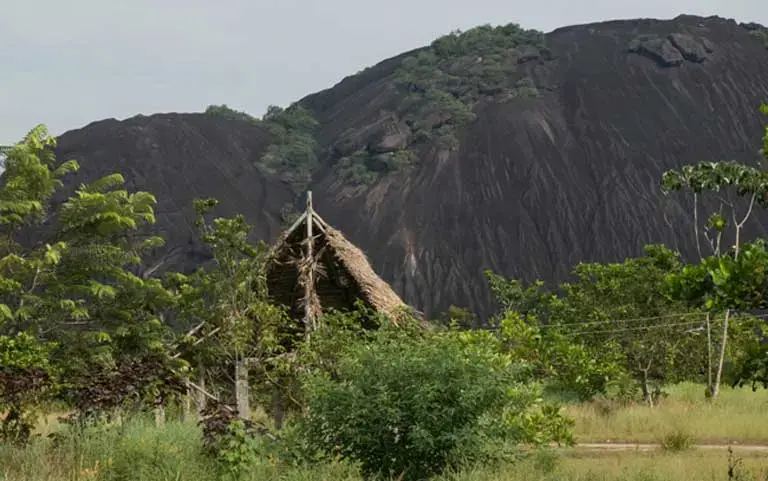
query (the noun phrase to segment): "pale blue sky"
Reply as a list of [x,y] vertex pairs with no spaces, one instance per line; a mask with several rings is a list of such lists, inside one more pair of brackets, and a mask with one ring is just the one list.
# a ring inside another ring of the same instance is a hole
[[560,26],[604,20],[642,17],[671,18],[683,13],[714,15],[768,24],[767,0],[548,0],[389,0],[385,2],[364,0],[118,0],[2,0],[0,11],[0,144],[16,141],[33,125],[44,121],[55,134],[107,117],[124,118],[140,113],[201,110],[207,105],[224,103],[260,116],[269,104],[285,105],[313,91],[329,87],[345,76],[398,53],[429,43],[433,38],[457,28],[465,29],[481,24],[518,23],[525,27],[549,31]]

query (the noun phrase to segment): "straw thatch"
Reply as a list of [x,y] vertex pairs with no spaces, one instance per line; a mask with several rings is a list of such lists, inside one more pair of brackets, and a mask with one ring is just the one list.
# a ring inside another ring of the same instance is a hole
[[[358,299],[377,311],[386,315],[396,324],[404,314],[415,312],[401,300],[388,284],[375,273],[364,253],[350,242],[341,232],[331,227],[311,209],[311,204],[306,211],[288,230],[283,233],[271,250],[268,258],[267,279],[271,296],[275,302],[289,307],[294,318],[305,317],[308,309],[312,318],[317,319],[329,308],[344,310],[352,308]],[[311,261],[307,256],[307,219],[311,219],[313,229],[312,248],[313,255]],[[311,289],[304,289],[309,282]]]

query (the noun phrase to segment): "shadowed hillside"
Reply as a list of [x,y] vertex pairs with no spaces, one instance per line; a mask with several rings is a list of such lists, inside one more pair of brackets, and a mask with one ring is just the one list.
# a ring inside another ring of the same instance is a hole
[[[658,185],[663,170],[702,160],[756,161],[763,121],[756,107],[768,99],[768,50],[764,28],[717,18],[682,16],[670,21],[634,20],[568,27],[543,35],[513,27],[481,29],[445,37],[431,46],[385,61],[299,102],[315,116],[318,159],[308,169],[318,212],[368,254],[375,268],[406,301],[432,315],[454,304],[488,314],[492,304],[482,273],[485,268],[526,280],[564,281],[572,265],[580,261],[617,260],[640,254],[645,243],[664,242],[692,255],[690,209],[675,197],[663,202]],[[159,227],[176,250],[168,267],[189,267],[198,261],[190,253],[192,197],[218,196],[225,212],[243,212],[262,238],[276,239],[280,212],[298,189],[257,167],[281,133],[247,122],[197,114],[168,114],[123,121],[103,121],[61,136],[60,151],[81,160],[85,178],[121,170],[132,187],[151,191],[159,197]],[[750,226],[753,232],[761,226],[757,218]]]
[[81,164],[80,172],[68,179],[73,186],[115,172],[123,173],[128,190],[147,190],[157,197],[157,228],[166,240],[166,247],[157,253],[155,267],[160,271],[171,269],[189,270],[209,257],[199,243],[193,221],[196,215],[193,208],[194,198],[215,197],[221,201],[216,211],[227,217],[243,212],[255,228],[254,239],[274,239],[280,233],[280,208],[291,199],[291,194],[284,184],[261,174],[254,166],[270,137],[262,127],[239,121],[215,118],[200,114],[160,114],[147,117],[139,116],[120,122],[113,119],[95,122],[81,129],[65,133],[58,140],[58,152],[61,159],[76,158]]

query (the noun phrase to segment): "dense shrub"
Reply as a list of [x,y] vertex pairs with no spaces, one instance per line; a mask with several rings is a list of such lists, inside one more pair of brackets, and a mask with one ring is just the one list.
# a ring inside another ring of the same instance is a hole
[[306,431],[309,439],[332,454],[360,463],[365,474],[403,475],[405,479],[421,479],[468,462],[508,455],[517,443],[544,443],[570,440],[569,421],[561,416],[557,407],[539,405],[539,392],[534,383],[524,383],[517,366],[500,354],[491,336],[466,332],[459,335],[453,332],[430,334],[427,339],[384,330],[374,336],[374,340],[349,343],[343,350],[333,376],[324,372],[307,378],[308,408]]

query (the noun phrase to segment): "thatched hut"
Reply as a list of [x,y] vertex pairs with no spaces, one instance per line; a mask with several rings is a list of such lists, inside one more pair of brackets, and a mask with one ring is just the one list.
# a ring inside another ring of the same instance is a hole
[[373,309],[386,315],[395,323],[406,313],[415,313],[374,271],[364,253],[318,215],[312,207],[311,191],[307,197],[307,209],[280,237],[269,253],[267,269],[267,281],[271,297],[275,303],[289,307],[293,319],[304,319],[306,331],[314,330],[317,321],[327,309],[347,310],[353,307],[356,301],[360,300]]

